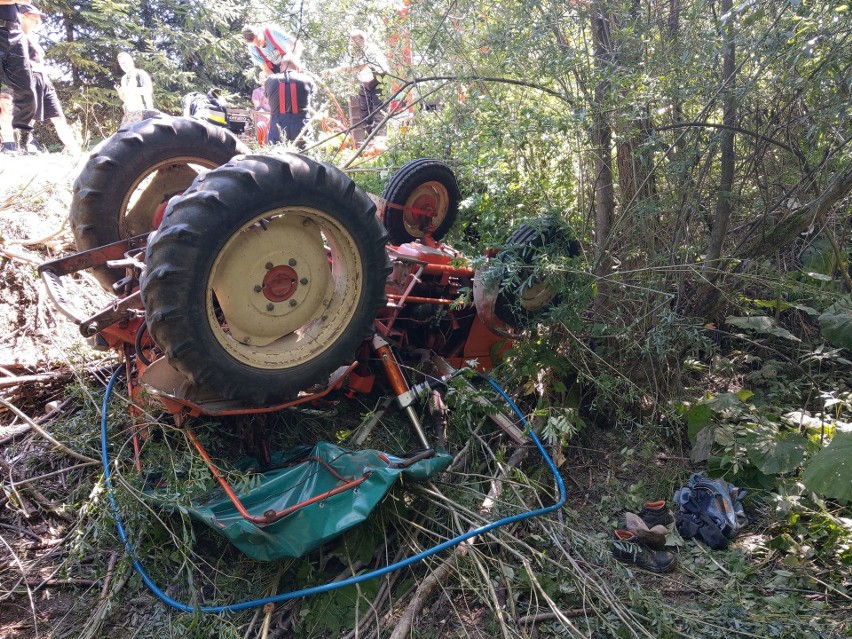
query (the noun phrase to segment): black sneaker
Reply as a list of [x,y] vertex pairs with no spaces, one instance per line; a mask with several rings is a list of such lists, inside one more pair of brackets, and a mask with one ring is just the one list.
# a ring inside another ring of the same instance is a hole
[[639,516],[649,528],[658,525],[668,526],[674,522],[674,518],[670,509],[666,507],[666,503],[663,499],[662,501],[646,502],[638,513]]
[[611,544],[611,552],[616,559],[624,563],[632,564],[639,568],[657,573],[667,573],[676,569],[677,561],[676,555],[670,551],[653,550],[641,544],[635,535],[629,531],[616,529],[614,533],[614,539]]

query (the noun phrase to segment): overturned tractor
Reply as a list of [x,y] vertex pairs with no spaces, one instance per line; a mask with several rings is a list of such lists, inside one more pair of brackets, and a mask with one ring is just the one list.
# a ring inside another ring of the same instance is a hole
[[[433,410],[442,410],[433,390],[468,365],[486,371],[515,335],[513,331],[538,317],[556,298],[547,283],[530,275],[511,287],[499,277],[482,277],[457,251],[441,243],[456,218],[461,195],[452,169],[438,160],[420,159],[407,163],[391,177],[381,196],[369,195],[337,168],[293,153],[277,157],[253,155],[228,131],[197,119],[158,116],[124,127],[94,151],[76,182],[70,218],[79,253],[41,265],[39,271],[53,301],[97,348],[116,350],[123,358],[129,395],[137,406],[153,400],[173,414],[225,493],[219,505],[189,511],[258,560],[301,555],[363,519],[401,471],[424,477],[444,469],[450,457],[433,449],[415,407],[426,396]],[[369,393],[379,381],[410,419],[420,449],[400,457],[366,451],[343,451],[322,443],[303,459],[288,458],[288,464],[320,464],[304,472],[323,475],[327,482],[312,492],[276,491],[282,470],[268,455],[261,460],[266,480],[256,492],[238,496],[188,427],[187,417],[266,413],[318,400],[333,392]],[[81,313],[65,295],[61,277],[88,268],[116,300],[92,316]],[[522,261],[548,240],[549,228],[521,226],[506,244]],[[111,492],[107,445],[107,403],[117,372],[103,401],[102,450],[107,485]],[[492,419],[518,444],[526,437],[513,421],[497,413]],[[313,511],[334,497],[340,517]],[[535,516],[559,507],[562,502],[524,515]],[[317,525],[316,535],[301,528],[306,520]],[[353,471],[352,459],[369,460]],[[508,252],[492,254],[498,265]],[[370,506],[353,505],[367,496]]]
[[[120,130],[94,152],[75,184],[70,218],[79,254],[43,264],[39,270],[55,303],[99,346],[120,349],[129,364],[131,395],[137,398],[142,388],[159,399],[171,412],[215,415],[274,410],[344,387],[352,391],[370,391],[376,374],[388,374],[397,396],[407,396],[407,381],[394,371],[396,357],[421,362],[437,355],[448,369],[472,360],[486,370],[516,326],[548,307],[554,294],[539,282],[509,290],[499,282],[482,282],[456,251],[440,242],[455,220],[461,195],[453,172],[439,160],[421,159],[406,164],[391,178],[381,197],[368,195],[340,170],[297,154],[274,157],[252,155],[227,131],[193,119],[159,116]],[[63,295],[61,276],[87,267],[118,300],[95,316],[83,317]],[[536,229],[521,226],[507,245],[539,246],[545,237]],[[378,372],[367,363],[376,353],[387,366]]]

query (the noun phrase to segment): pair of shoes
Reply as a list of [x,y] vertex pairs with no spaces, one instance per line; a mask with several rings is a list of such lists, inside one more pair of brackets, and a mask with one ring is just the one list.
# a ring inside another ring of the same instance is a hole
[[610,551],[616,559],[624,563],[632,564],[639,568],[657,573],[665,573],[672,572],[677,567],[677,558],[675,554],[669,551],[652,549],[640,542],[639,538],[632,531],[615,529]]
[[675,519],[663,499],[659,501],[646,502],[637,514],[629,512],[625,514],[626,529],[634,534],[640,542],[656,550],[663,550],[666,545],[666,540],[669,534],[669,528]]

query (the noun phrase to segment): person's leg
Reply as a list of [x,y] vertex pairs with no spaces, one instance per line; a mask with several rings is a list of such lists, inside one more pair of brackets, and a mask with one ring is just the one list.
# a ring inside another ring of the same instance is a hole
[[12,89],[13,97],[13,128],[17,130],[17,134],[25,143],[29,141],[36,108],[35,92],[34,83],[28,60],[28,45],[23,33],[19,28],[6,28],[0,28],[0,51],[2,55],[2,74]]
[[369,107],[369,93],[366,84],[361,84],[358,93],[358,102],[360,114],[359,122],[354,122],[351,124],[355,125],[362,126],[368,135],[372,130],[373,117]]
[[377,121],[381,121],[382,117],[380,110],[383,101],[380,92],[380,86],[378,81],[374,80],[371,84],[367,86],[367,102],[369,111],[370,125],[371,131],[375,126]]
[[41,121],[48,119],[52,122],[60,140],[67,149],[73,153],[80,153],[80,146],[64,115],[56,90],[49,78],[39,78],[40,74],[34,74],[36,78],[38,100],[41,106]]
[[272,114],[270,119],[267,137],[267,142],[270,144],[276,144],[280,141],[281,131],[279,122],[280,114]]

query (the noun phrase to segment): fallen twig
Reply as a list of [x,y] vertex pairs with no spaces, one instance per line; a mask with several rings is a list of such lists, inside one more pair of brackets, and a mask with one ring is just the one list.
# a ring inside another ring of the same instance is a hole
[[99,599],[99,602],[103,602],[106,598],[117,558],[117,554],[114,550],[110,556],[105,576],[103,585]]
[[556,612],[552,611],[526,615],[518,619],[518,625],[528,625],[561,618],[569,618],[585,616],[590,612],[584,608],[577,608],[564,611],[560,611]]
[[101,462],[95,461],[87,462],[64,468],[34,477],[26,478],[16,482],[17,486],[27,485],[26,484],[38,482],[44,479],[63,474],[79,469],[92,466],[100,466]]
[[0,378],[0,388],[5,388],[12,387],[27,383],[50,381],[61,381],[71,377],[72,371],[55,371],[53,372],[29,375],[25,375]]
[[[22,579],[26,579],[26,571],[22,563],[10,545],[6,541],[4,537],[0,534],[0,540],[7,549],[21,572]],[[33,617],[34,630],[36,638],[38,635],[38,624],[36,611],[32,591],[29,585],[25,584],[30,605]]]
[[1,527],[18,532],[36,541],[40,542],[42,541],[40,536],[28,529],[2,522],[0,522],[0,527]]
[[0,397],[0,404],[6,407],[20,418],[29,423],[30,427],[66,454],[83,462],[93,462],[99,464],[99,461],[85,455],[78,453],[54,438],[33,420],[13,405],[4,399]]

